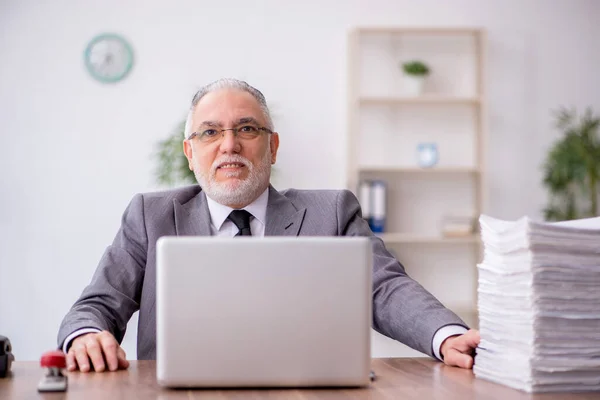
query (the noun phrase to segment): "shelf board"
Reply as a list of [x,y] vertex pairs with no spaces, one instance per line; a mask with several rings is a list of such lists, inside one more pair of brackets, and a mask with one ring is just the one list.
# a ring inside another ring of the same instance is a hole
[[466,236],[449,237],[439,236],[432,236],[404,233],[385,233],[381,234],[377,234],[384,242],[390,244],[415,243],[430,244],[467,244],[471,243],[475,244],[480,242],[480,237],[478,234],[474,234]]
[[465,167],[433,167],[429,168],[409,167],[397,167],[375,166],[358,166],[358,172],[366,172],[389,173],[433,174],[446,173],[451,173],[476,174],[479,172],[477,168]]
[[411,104],[416,105],[420,104],[441,105],[454,105],[458,104],[467,105],[476,105],[480,103],[480,98],[476,96],[473,97],[469,96],[454,96],[432,95],[425,95],[423,96],[407,97],[397,96],[360,96],[358,99],[361,104],[380,105],[409,105]]
[[356,28],[356,31],[362,34],[411,34],[434,35],[477,35],[482,33],[482,29],[476,28],[450,27],[410,27],[376,26],[365,26]]

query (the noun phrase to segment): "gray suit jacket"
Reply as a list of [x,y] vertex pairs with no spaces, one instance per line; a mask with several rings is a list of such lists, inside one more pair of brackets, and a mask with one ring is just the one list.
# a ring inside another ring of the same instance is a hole
[[[122,217],[122,224],[112,244],[106,250],[90,283],[65,317],[59,330],[58,343],[61,348],[66,337],[78,329],[91,327],[112,332],[120,343],[123,339],[128,321],[134,312],[139,310],[137,349],[137,359],[156,359],[155,244],[161,236],[210,235],[210,216],[205,194],[198,185],[168,191],[135,195]],[[350,191],[320,191],[288,190],[279,192],[270,186],[266,218],[265,236],[371,236],[374,253],[373,284],[373,328],[384,334],[433,357],[432,342],[435,332],[442,327],[451,324],[466,325],[460,318],[446,308],[421,286],[407,275],[403,267],[386,249],[381,239],[375,237],[362,217],[358,201]]]

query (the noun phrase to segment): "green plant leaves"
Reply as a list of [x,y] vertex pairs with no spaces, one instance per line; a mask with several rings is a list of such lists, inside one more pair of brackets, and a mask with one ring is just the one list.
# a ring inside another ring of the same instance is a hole
[[422,61],[414,60],[416,61],[411,61],[403,63],[402,67],[405,73],[409,75],[421,76],[425,76],[429,74],[430,70],[428,66]]
[[155,173],[158,183],[167,186],[174,186],[180,184],[186,184],[197,183],[193,173],[188,167],[188,162],[183,152],[183,142],[184,136],[185,120],[165,139],[161,141],[157,144],[157,150],[155,154],[155,158],[157,163]]
[[544,171],[543,182],[550,194],[549,204],[544,210],[544,215],[547,220],[564,220],[575,219],[598,215],[598,184],[600,180],[600,138],[597,131],[600,126],[600,118],[594,115],[589,107],[579,118],[575,110],[561,108],[555,113],[556,121],[556,127],[564,132],[563,137],[555,142],[550,149],[543,166]]

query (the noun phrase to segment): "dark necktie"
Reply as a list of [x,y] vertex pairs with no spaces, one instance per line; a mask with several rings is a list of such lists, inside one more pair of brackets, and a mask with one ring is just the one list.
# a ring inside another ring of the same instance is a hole
[[245,210],[233,210],[227,218],[232,221],[237,227],[240,231],[234,236],[251,236],[250,223],[250,218],[251,214]]

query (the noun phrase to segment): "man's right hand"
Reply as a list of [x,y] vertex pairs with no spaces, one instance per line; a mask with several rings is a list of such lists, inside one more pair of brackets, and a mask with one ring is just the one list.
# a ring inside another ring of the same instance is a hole
[[125,351],[119,345],[114,336],[109,331],[103,331],[99,333],[89,333],[76,337],[73,341],[68,351],[66,360],[68,371],[74,371],[78,369],[83,372],[90,372],[90,361],[95,371],[100,372],[107,370],[114,371],[118,369],[125,369],[129,367],[129,363],[126,359]]

